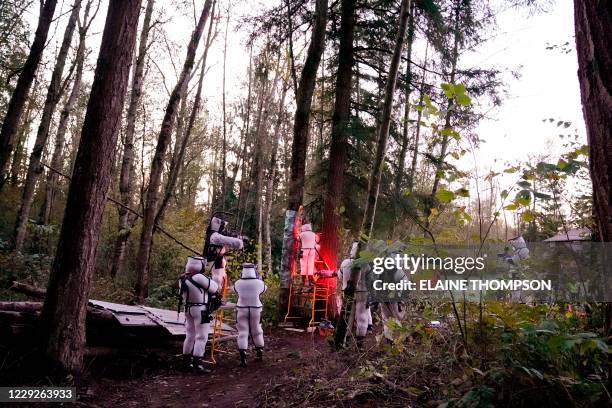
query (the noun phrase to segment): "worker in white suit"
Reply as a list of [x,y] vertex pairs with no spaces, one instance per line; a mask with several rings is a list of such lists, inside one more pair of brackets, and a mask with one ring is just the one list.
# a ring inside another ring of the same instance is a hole
[[312,230],[311,224],[305,224],[301,226],[300,240],[301,244],[300,273],[304,284],[308,284],[313,279],[315,272],[315,263],[316,257],[319,247],[316,234]]
[[201,257],[189,257],[185,266],[184,272],[179,279],[179,289],[185,312],[185,322],[186,336],[183,345],[183,369],[192,369],[197,372],[202,373],[210,372],[202,360],[210,331],[211,313],[210,306],[212,297],[218,296],[219,287],[216,282],[204,274],[205,259]]
[[512,246],[514,251],[511,256],[512,263],[519,264],[521,260],[525,260],[525,259],[529,258],[529,249],[527,248],[527,244],[523,236],[518,236],[509,240],[509,241]]
[[239,250],[243,249],[243,239],[224,235],[225,228],[227,222],[217,217],[212,217],[206,233],[205,254],[209,263],[212,263],[212,279],[217,283],[221,292],[226,285],[227,277],[225,269],[227,262],[224,256],[227,251],[232,249]]
[[256,351],[256,361],[261,361],[263,357],[264,339],[261,318],[263,304],[262,303],[260,297],[267,289],[267,287],[257,272],[254,264],[245,263],[239,279],[234,283],[234,290],[238,297],[236,305],[236,316],[238,335],[237,341],[240,357],[240,366],[245,367],[249,336],[250,336],[254,344]]
[[[360,279],[357,283],[355,293],[355,314],[356,336],[357,344],[358,348],[362,348],[364,340],[368,330],[372,325],[372,314],[367,302],[368,298],[368,292],[364,283],[364,275]],[[350,270],[353,262],[357,257],[358,243],[354,242],[351,247],[349,258],[343,260],[340,267],[339,278],[343,293],[347,287],[350,275]]]

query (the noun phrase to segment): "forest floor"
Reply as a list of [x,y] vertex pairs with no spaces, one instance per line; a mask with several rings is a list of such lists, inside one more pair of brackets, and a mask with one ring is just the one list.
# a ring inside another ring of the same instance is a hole
[[[200,375],[180,372],[177,368],[178,356],[174,354],[157,354],[155,363],[150,365],[156,367],[145,370],[134,378],[125,371],[123,379],[117,379],[117,368],[104,372],[99,372],[94,368],[88,380],[79,390],[82,406],[119,407],[172,407],[176,406],[205,407],[294,406],[305,401],[301,395],[282,395],[280,388],[285,384],[304,380],[304,374],[317,366],[317,361],[324,361],[315,377],[331,375],[343,365],[339,354],[333,352],[323,337],[277,329],[266,336],[266,345],[264,362],[253,362],[253,352],[249,356],[247,368],[238,367],[238,357],[234,342],[225,343],[211,374]],[[94,366],[103,366],[102,361],[98,361]],[[316,382],[318,378],[311,378]]]

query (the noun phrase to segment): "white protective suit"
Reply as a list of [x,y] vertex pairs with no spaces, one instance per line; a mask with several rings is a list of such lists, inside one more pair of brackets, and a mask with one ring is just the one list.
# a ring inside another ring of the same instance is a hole
[[[356,336],[359,338],[365,337],[367,333],[368,327],[372,325],[372,316],[371,311],[367,304],[368,293],[364,283],[363,275],[359,282],[358,282],[355,293],[355,312]],[[353,261],[357,256],[357,243],[353,243],[351,248],[350,257],[342,261],[338,277],[339,281],[341,281],[341,286],[343,293],[346,288],[350,277],[350,269]]]
[[245,351],[248,347],[248,339],[250,335],[256,348],[261,349],[264,347],[264,341],[263,330],[261,324],[261,316],[263,304],[260,299],[260,295],[266,291],[267,287],[263,281],[258,275],[253,264],[244,264],[241,275],[234,285],[234,290],[238,297],[236,305],[236,315],[238,335],[237,341],[239,350]]
[[189,257],[185,268],[185,272],[179,281],[179,286],[185,309],[185,321],[186,335],[183,347],[183,355],[187,355],[191,354],[195,357],[203,357],[206,345],[210,331],[210,315],[206,308],[206,304],[210,295],[218,292],[219,287],[215,281],[208,277],[202,274],[205,259],[200,257]]
[[514,249],[514,251],[511,257],[512,261],[516,264],[520,263],[520,261],[529,258],[529,250],[527,246],[526,242],[522,236],[518,236],[509,240],[510,243]]
[[301,244],[300,273],[303,276],[313,276],[315,272],[315,262],[316,256],[319,246],[316,241],[316,235],[312,230],[311,224],[304,224],[301,228],[300,238]]
[[213,217],[211,220],[210,227],[213,232],[210,237],[210,244],[214,245],[218,247],[218,256],[212,266],[212,278],[217,284],[221,290],[224,288],[227,278],[225,270],[227,262],[224,257],[227,250],[232,249],[241,250],[243,247],[243,243],[242,239],[222,235],[223,227],[225,226],[226,222],[219,218]]

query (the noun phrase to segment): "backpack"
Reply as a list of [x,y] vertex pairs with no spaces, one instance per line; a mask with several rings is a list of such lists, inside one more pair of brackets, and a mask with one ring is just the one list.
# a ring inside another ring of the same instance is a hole
[[[189,289],[187,285],[187,281],[188,281],[203,293],[208,290],[193,279],[196,274],[190,275],[184,274],[183,273],[179,279],[180,283],[180,287],[177,295],[178,297],[178,301],[177,314],[180,314],[181,309],[183,305],[183,293],[187,293],[187,298],[185,302],[186,304],[189,303],[188,292],[189,294]],[[205,304],[207,313],[211,313],[222,307],[222,300],[220,296],[216,293],[212,293],[207,296],[207,300]],[[207,277],[209,280],[211,279]]]

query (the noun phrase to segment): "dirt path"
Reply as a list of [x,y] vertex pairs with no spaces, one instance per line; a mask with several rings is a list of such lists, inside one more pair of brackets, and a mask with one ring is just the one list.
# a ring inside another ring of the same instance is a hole
[[83,400],[84,405],[106,407],[173,407],[177,406],[194,407],[254,407],[263,389],[299,374],[300,368],[311,363],[312,359],[331,352],[325,341],[319,336],[281,331],[266,337],[266,354],[263,362],[253,362],[253,352],[249,357],[250,362],[246,368],[240,368],[234,342],[230,342],[225,345],[225,352],[218,355],[217,364],[211,374],[205,375],[186,374],[172,369],[164,369],[129,380],[113,380],[105,378],[92,378],[89,388],[90,397]]

